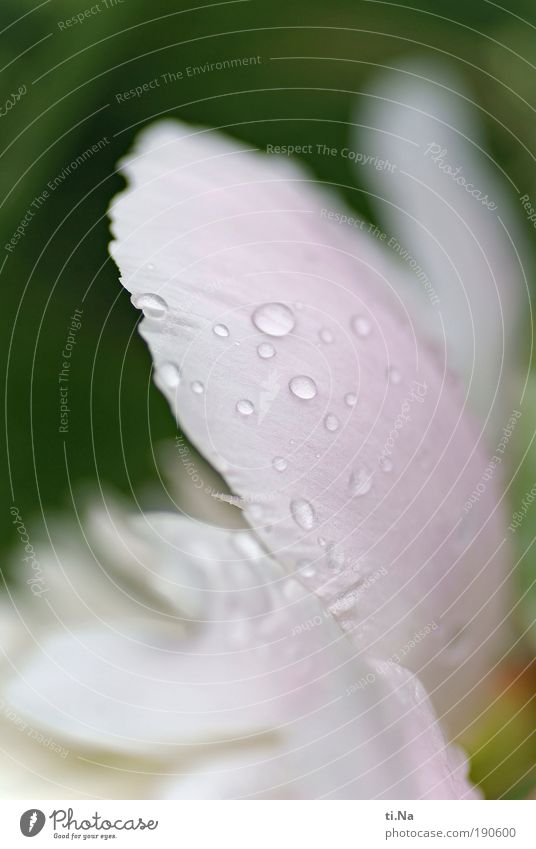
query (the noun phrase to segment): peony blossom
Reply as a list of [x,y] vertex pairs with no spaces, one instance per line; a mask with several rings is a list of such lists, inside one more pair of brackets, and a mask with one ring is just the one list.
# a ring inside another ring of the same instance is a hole
[[[11,598],[18,617],[31,624],[23,640],[7,635],[3,736],[10,737],[8,710],[70,750],[62,763],[41,744],[40,757],[14,754],[14,796],[34,776],[40,795],[169,798],[468,798],[476,794],[467,780],[464,755],[450,741],[475,714],[477,696],[501,649],[509,560],[498,477],[490,478],[469,511],[464,508],[485,473],[496,428],[508,406],[504,389],[504,334],[516,325],[520,273],[496,216],[426,153],[426,144],[442,144],[507,214],[503,189],[459,128],[467,118],[440,93],[429,106],[430,85],[407,76],[388,108],[380,85],[367,125],[382,131],[354,138],[397,166],[393,171],[370,169],[383,204],[404,214],[389,220],[398,245],[417,231],[430,285],[420,288],[390,234],[375,231],[344,206],[334,187],[320,185],[296,163],[250,148],[219,132],[166,120],[145,128],[121,166],[128,187],[111,204],[112,254],[134,305],[144,313],[139,327],[153,357],[155,382],[167,399],[183,434],[225,482],[223,492],[207,494],[205,471],[195,471],[204,491],[181,501],[182,515],[92,508],[80,528],[61,529],[64,540],[46,561],[49,596],[30,600],[18,589]],[[244,530],[226,526],[222,498],[244,517]],[[209,524],[187,515],[199,500]],[[181,447],[196,467],[196,456],[185,441]]]

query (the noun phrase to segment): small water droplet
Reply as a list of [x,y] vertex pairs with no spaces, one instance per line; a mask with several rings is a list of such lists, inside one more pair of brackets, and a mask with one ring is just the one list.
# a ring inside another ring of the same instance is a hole
[[343,552],[338,548],[334,542],[330,542],[327,546],[328,563],[329,567],[338,572],[342,571],[345,561],[345,557]]
[[336,416],[332,414],[328,414],[324,420],[324,424],[327,430],[331,432],[337,431],[339,427],[339,421]]
[[371,326],[370,322],[366,317],[362,316],[356,316],[352,318],[351,325],[353,330],[356,335],[362,338],[366,338],[370,334],[371,330]]
[[263,359],[269,359],[273,357],[276,353],[275,347],[269,343],[261,343],[257,348],[257,352],[259,357]]
[[131,301],[135,307],[143,310],[145,316],[153,318],[163,318],[166,314],[168,310],[168,306],[165,300],[158,295],[150,293],[146,293],[136,296],[132,296]]
[[316,523],[316,515],[311,503],[304,499],[297,499],[292,501],[290,506],[292,515],[296,523],[305,530],[309,530],[313,528]]
[[162,381],[169,387],[174,388],[180,384],[181,378],[181,372],[177,365],[171,362],[167,362],[160,365],[158,369],[158,374]]
[[282,588],[282,592],[286,600],[290,602],[295,602],[303,598],[304,592],[306,592],[303,587],[298,581],[292,578],[288,578],[283,584]]
[[369,492],[372,486],[372,480],[373,476],[369,469],[363,466],[359,469],[351,473],[349,480],[349,487],[352,496],[357,497],[363,496]]
[[396,367],[389,367],[387,370],[387,376],[390,383],[395,384],[400,384],[402,380],[402,376]]
[[276,457],[273,461],[273,466],[277,471],[282,472],[286,470],[288,465],[287,460],[282,457]]
[[229,623],[227,638],[229,647],[238,649],[249,644],[251,640],[251,624],[246,620],[240,620]]
[[350,393],[346,394],[344,399],[347,406],[349,407],[353,407],[356,405],[357,401],[357,395],[354,393]]
[[213,333],[218,336],[221,337],[228,337],[229,335],[229,331],[227,327],[225,325],[221,324],[216,324],[213,328]]
[[309,579],[313,578],[316,574],[316,568],[313,564],[306,560],[302,560],[298,562],[297,567],[299,574],[304,578]]
[[150,261],[147,265],[148,270],[152,270],[151,271],[155,269],[155,265],[151,262]]
[[383,456],[379,460],[379,464],[383,471],[387,473],[391,472],[393,468],[393,462],[389,457]]
[[315,397],[317,393],[317,387],[313,379],[304,375],[300,375],[291,379],[289,383],[289,388],[293,395],[303,400],[309,400]]
[[320,536],[319,536],[317,540],[318,543],[320,547],[325,547],[326,545],[326,541],[324,537]]
[[285,336],[293,329],[295,322],[294,316],[290,309],[284,304],[278,302],[265,304],[258,308],[253,314],[252,319],[253,323],[258,330],[268,335],[278,337]]
[[262,507],[258,504],[251,504],[248,509],[250,517],[255,521],[260,520],[263,515],[263,511]]
[[247,416],[251,415],[254,411],[254,407],[253,403],[249,400],[245,399],[242,399],[237,402],[236,406],[236,410],[243,416]]
[[326,344],[331,344],[333,341],[333,334],[328,328],[324,328],[319,331],[319,337],[322,342]]
[[204,391],[204,386],[201,382],[196,380],[191,383],[191,388],[194,393],[199,395],[203,393]]
[[338,597],[332,605],[330,605],[330,610],[334,616],[339,617],[347,613],[354,608],[357,602],[357,596],[355,591],[350,591],[344,595]]

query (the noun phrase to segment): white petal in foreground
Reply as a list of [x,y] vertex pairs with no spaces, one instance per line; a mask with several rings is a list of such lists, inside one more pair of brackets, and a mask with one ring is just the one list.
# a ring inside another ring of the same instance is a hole
[[[35,635],[35,642],[12,657],[13,665],[3,677],[2,700],[4,716],[14,716],[65,751],[65,769],[50,763],[50,750],[29,754],[15,742],[0,738],[9,761],[25,758],[19,769],[42,779],[43,797],[56,785],[60,796],[98,795],[97,778],[105,776],[104,793],[125,798],[124,788],[147,797],[204,798],[462,798],[474,794],[465,777],[465,767],[443,737],[424,691],[412,674],[393,663],[364,661],[314,597],[284,576],[279,566],[260,552],[252,534],[226,534],[210,529],[196,535],[194,523],[167,515],[149,515],[136,520],[116,519],[118,552],[126,541],[140,552],[152,536],[151,573],[165,575],[170,548],[176,549],[176,577],[192,581],[185,606],[191,607],[192,592],[201,604],[198,618],[186,622],[178,617],[181,599],[177,598],[177,622],[166,612],[143,610],[137,599],[126,600],[112,621],[99,620],[99,604],[72,628],[59,596],[55,598],[55,625]],[[93,527],[93,535],[109,542],[108,554],[116,560],[110,531]],[[76,584],[84,598],[83,571]],[[20,612],[24,619],[25,605],[18,597]]]
[[441,711],[458,703],[477,684],[494,654],[496,627],[502,616],[501,586],[506,551],[494,480],[488,481],[469,511],[464,506],[482,479],[488,458],[477,428],[466,410],[462,391],[425,342],[418,338],[398,296],[396,279],[386,279],[376,245],[336,223],[337,199],[312,184],[303,172],[207,130],[166,122],[144,132],[123,167],[130,187],[112,202],[113,255],[120,268],[122,282],[145,315],[139,328],[153,353],[157,382],[190,439],[224,477],[233,493],[241,498],[248,519],[273,556],[315,592],[359,648],[385,658],[397,657],[421,677]]

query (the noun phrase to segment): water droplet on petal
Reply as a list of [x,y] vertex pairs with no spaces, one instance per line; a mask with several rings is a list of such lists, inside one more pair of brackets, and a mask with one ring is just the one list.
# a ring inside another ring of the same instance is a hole
[[181,378],[181,372],[177,365],[171,362],[165,362],[158,367],[158,375],[163,382],[169,387],[174,388],[180,384]]
[[331,542],[327,545],[328,563],[329,567],[333,569],[337,572],[341,572],[345,562],[345,557],[342,551],[338,549],[335,543]]
[[324,420],[324,424],[327,430],[331,432],[337,431],[339,427],[339,421],[336,416],[332,414],[328,414]]
[[371,325],[369,320],[363,316],[356,316],[352,319],[351,324],[352,328],[355,334],[360,337],[363,338],[367,337],[370,333],[371,329]]
[[317,393],[317,387],[313,379],[304,375],[300,375],[291,379],[289,383],[289,388],[293,395],[303,400],[309,400],[315,397]]
[[328,328],[324,328],[319,331],[319,337],[322,342],[326,344],[331,344],[333,341],[333,334]]
[[349,484],[350,491],[352,496],[357,497],[363,496],[369,492],[372,486],[372,480],[373,476],[369,469],[364,466],[357,470],[356,470],[350,475]]
[[402,380],[402,376],[400,372],[394,367],[390,367],[387,371],[387,376],[390,383],[395,384],[400,384]]
[[257,348],[257,352],[259,357],[263,359],[269,359],[273,357],[276,353],[275,347],[269,343],[261,343]]
[[229,331],[227,327],[225,325],[221,324],[216,324],[213,328],[213,333],[218,336],[221,337],[228,337],[229,335]]
[[303,598],[305,591],[303,586],[296,580],[292,578],[287,578],[282,587],[282,592],[286,600],[290,602],[296,602]]
[[357,401],[357,395],[354,393],[350,393],[346,394],[344,399],[347,406],[349,407],[353,407],[356,405]]
[[155,265],[153,263],[149,262],[147,265],[148,270],[152,270],[151,271],[155,269]]
[[254,407],[253,403],[249,400],[245,399],[242,399],[237,402],[236,406],[236,410],[242,415],[247,416],[251,415],[254,411]]
[[251,624],[246,620],[237,620],[239,621],[230,622],[228,627],[227,638],[229,647],[239,649],[242,647],[247,646],[251,641]]
[[262,507],[258,504],[251,504],[249,508],[249,514],[252,520],[256,521],[261,519],[263,515],[263,511]]
[[258,330],[268,335],[278,337],[285,336],[293,329],[295,322],[294,316],[290,309],[285,305],[281,303],[271,303],[260,306],[253,314],[252,319],[253,323]]
[[290,506],[292,515],[296,523],[305,530],[309,530],[313,528],[316,523],[316,515],[311,503],[304,499],[297,499],[292,501]]
[[204,391],[204,386],[201,382],[196,380],[191,383],[191,388],[194,393],[199,395],[203,393]]
[[354,608],[357,602],[357,596],[356,592],[351,590],[344,595],[338,597],[335,601],[329,608],[333,615],[337,617],[347,613]]
[[320,536],[319,536],[317,541],[320,547],[325,547],[326,545],[326,541],[324,537]]
[[286,459],[282,457],[276,457],[273,461],[273,466],[277,471],[282,472],[286,470],[288,464]]
[[380,466],[384,472],[389,473],[393,468],[393,464],[392,460],[388,457],[382,456],[379,461]]
[[314,577],[316,573],[315,565],[306,560],[302,560],[298,562],[297,567],[299,573],[303,578],[310,579]]
[[131,301],[135,307],[143,310],[145,316],[153,318],[163,318],[166,314],[168,310],[168,306],[165,300],[158,295],[150,293],[146,293],[136,296],[132,296]]

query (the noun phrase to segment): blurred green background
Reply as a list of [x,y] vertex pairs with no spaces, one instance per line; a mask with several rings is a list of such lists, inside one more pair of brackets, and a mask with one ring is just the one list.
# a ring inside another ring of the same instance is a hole
[[[148,504],[159,484],[152,445],[173,436],[177,430],[164,400],[150,382],[150,358],[135,329],[138,316],[118,282],[117,270],[107,255],[109,201],[123,186],[113,167],[142,125],[163,114],[222,128],[254,145],[320,142],[339,147],[346,142],[356,96],[379,67],[394,67],[408,55],[441,56],[454,63],[481,106],[489,150],[512,179],[529,194],[536,194],[536,171],[530,151],[535,150],[536,61],[536,10],[533,0],[509,1],[507,10],[487,0],[412,0],[411,7],[377,0],[251,0],[215,3],[101,0],[98,12],[68,28],[58,23],[94,5],[87,0],[50,0],[44,3],[2,0],[0,22],[1,107],[14,91],[26,89],[12,109],[0,118],[2,203],[0,212],[3,364],[7,364],[7,451],[3,452],[2,553],[14,543],[8,508],[15,502],[30,525],[45,511],[72,509],[71,491],[97,482]],[[477,738],[468,742],[475,753],[472,777],[483,782],[488,796],[527,796],[536,785],[534,675],[529,669],[485,718]],[[123,103],[115,95],[165,74],[227,58],[259,55],[262,61],[254,66],[203,74],[156,87]],[[365,197],[355,182],[359,172],[347,159],[306,157],[320,179],[343,185],[346,198],[362,215],[371,216]],[[58,380],[70,318],[75,309],[84,310],[71,369],[69,434],[60,435]],[[519,590],[527,591],[536,572],[531,546],[536,513],[519,531],[520,552],[529,549],[520,566]],[[102,149],[71,172],[37,210],[31,203],[79,155],[106,136]],[[529,455],[515,488],[522,494],[536,481],[536,462]],[[30,207],[35,212],[12,254],[3,249]],[[528,663],[526,645],[512,662],[511,678]],[[535,595],[529,592],[523,609],[525,625],[536,610]],[[525,439],[532,438],[533,417],[524,416]],[[333,61],[274,57],[325,57]],[[526,224],[528,238],[535,232]]]

